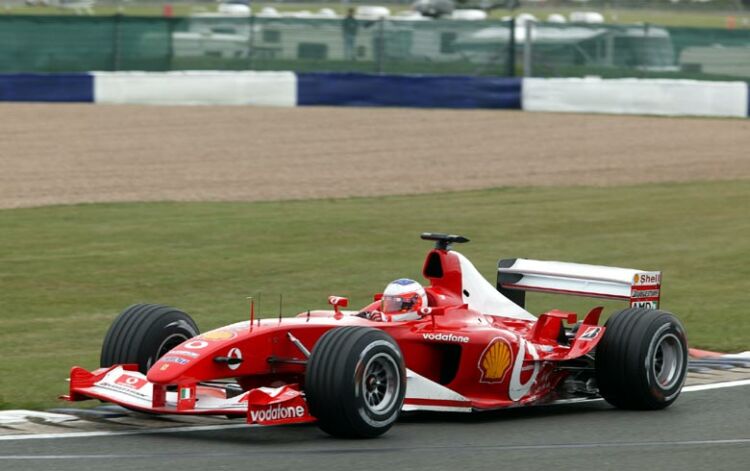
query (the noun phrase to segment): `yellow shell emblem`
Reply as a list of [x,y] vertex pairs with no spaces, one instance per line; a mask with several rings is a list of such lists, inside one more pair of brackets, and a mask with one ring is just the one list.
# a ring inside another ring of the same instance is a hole
[[502,381],[512,362],[512,355],[510,346],[507,341],[501,338],[494,338],[485,349],[480,358],[478,366],[481,372],[481,382],[502,382]]
[[202,334],[199,338],[211,341],[219,341],[228,340],[236,337],[236,333],[228,330],[216,330]]

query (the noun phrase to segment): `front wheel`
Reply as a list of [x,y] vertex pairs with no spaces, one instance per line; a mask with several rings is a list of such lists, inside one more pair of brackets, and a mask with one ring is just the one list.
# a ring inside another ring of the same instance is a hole
[[145,374],[152,365],[162,356],[170,350],[185,341],[199,334],[199,330],[192,318],[187,314],[175,308],[156,304],[137,304],[129,307],[118,316],[110,327],[103,342],[100,359],[100,367],[107,367],[116,364],[137,364],[140,372]]
[[398,418],[404,399],[406,387],[406,378],[403,356],[396,342],[386,333],[378,329],[357,327],[342,327],[329,330],[318,340],[308,361],[305,382],[305,391],[311,414],[315,416],[321,429],[334,436],[350,438],[372,438],[385,433]]
[[680,393],[686,377],[688,352],[685,330],[677,318],[672,314],[664,311],[639,308],[630,308],[616,313],[605,324],[606,330],[604,336],[596,348],[596,376],[600,394],[611,404],[623,409],[662,409],[674,402]]

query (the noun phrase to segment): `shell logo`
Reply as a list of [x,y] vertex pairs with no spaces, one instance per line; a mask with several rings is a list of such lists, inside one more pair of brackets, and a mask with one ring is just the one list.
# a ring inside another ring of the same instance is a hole
[[512,362],[512,354],[510,344],[504,339],[496,336],[485,349],[479,359],[478,367],[481,373],[480,382],[487,383],[491,383],[502,382]]
[[199,338],[206,340],[213,341],[221,341],[228,340],[233,338],[237,335],[235,332],[228,330],[216,330],[202,334]]
[[634,277],[634,284],[638,284],[640,280],[639,274],[635,274]]

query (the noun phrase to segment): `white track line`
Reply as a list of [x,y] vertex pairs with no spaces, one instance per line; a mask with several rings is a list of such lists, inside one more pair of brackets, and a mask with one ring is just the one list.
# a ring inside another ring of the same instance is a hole
[[[712,446],[721,445],[744,445],[750,443],[750,438],[739,438],[737,439],[718,439],[651,442],[611,442],[571,443],[527,445],[502,445],[412,446],[407,448],[395,447],[388,447],[386,451],[424,451],[428,452],[433,451],[459,449],[464,451],[469,450],[496,450],[500,451],[529,450],[587,449],[596,448],[640,448]],[[274,449],[252,450],[237,452],[228,451],[212,452],[179,453],[180,458],[184,458],[198,453],[201,458],[257,455],[264,454],[313,454],[343,452],[372,453],[382,453],[384,448],[344,448],[312,448],[291,450],[287,449]],[[71,454],[49,455],[10,455],[0,456],[0,461],[59,460],[72,460],[91,459],[106,460],[126,458],[131,459],[147,459],[173,457],[175,453],[159,453],[103,454]]]
[[170,433],[181,432],[194,432],[224,430],[239,428],[256,427],[257,425],[243,423],[241,424],[213,425],[209,426],[195,426],[173,427],[142,430],[102,431],[40,434],[16,435],[12,435],[0,436],[0,441],[5,441],[37,439],[79,438],[107,436],[115,436]]
[[733,387],[750,385],[750,378],[745,380],[739,380],[723,382],[706,384],[695,385],[687,386],[682,389],[683,392],[690,392],[726,388]]
[[[81,432],[14,435],[10,435],[0,436],[0,441],[32,440],[37,439],[83,438],[107,436],[141,435],[150,434],[160,434],[180,432],[194,432],[224,430],[244,428],[249,427],[257,427],[257,425],[251,425],[244,423],[242,424],[212,425],[208,426],[195,426],[173,427],[156,429],[138,430],[114,431],[103,431]],[[683,388],[681,392],[692,392],[726,388],[744,386],[750,385],[750,379],[709,384],[688,386]]]

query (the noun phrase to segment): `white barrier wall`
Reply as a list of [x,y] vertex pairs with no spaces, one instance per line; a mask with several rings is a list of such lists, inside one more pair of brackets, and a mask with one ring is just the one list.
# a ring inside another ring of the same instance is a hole
[[685,80],[575,78],[556,78],[548,79],[526,78],[523,83],[522,92],[522,109],[529,111],[584,112],[622,114],[701,116],[744,117],[748,116],[748,85],[744,82],[712,82]]
[[209,71],[189,71],[185,72],[94,72],[94,102],[109,104],[207,105],[297,106],[297,78],[293,72]]

